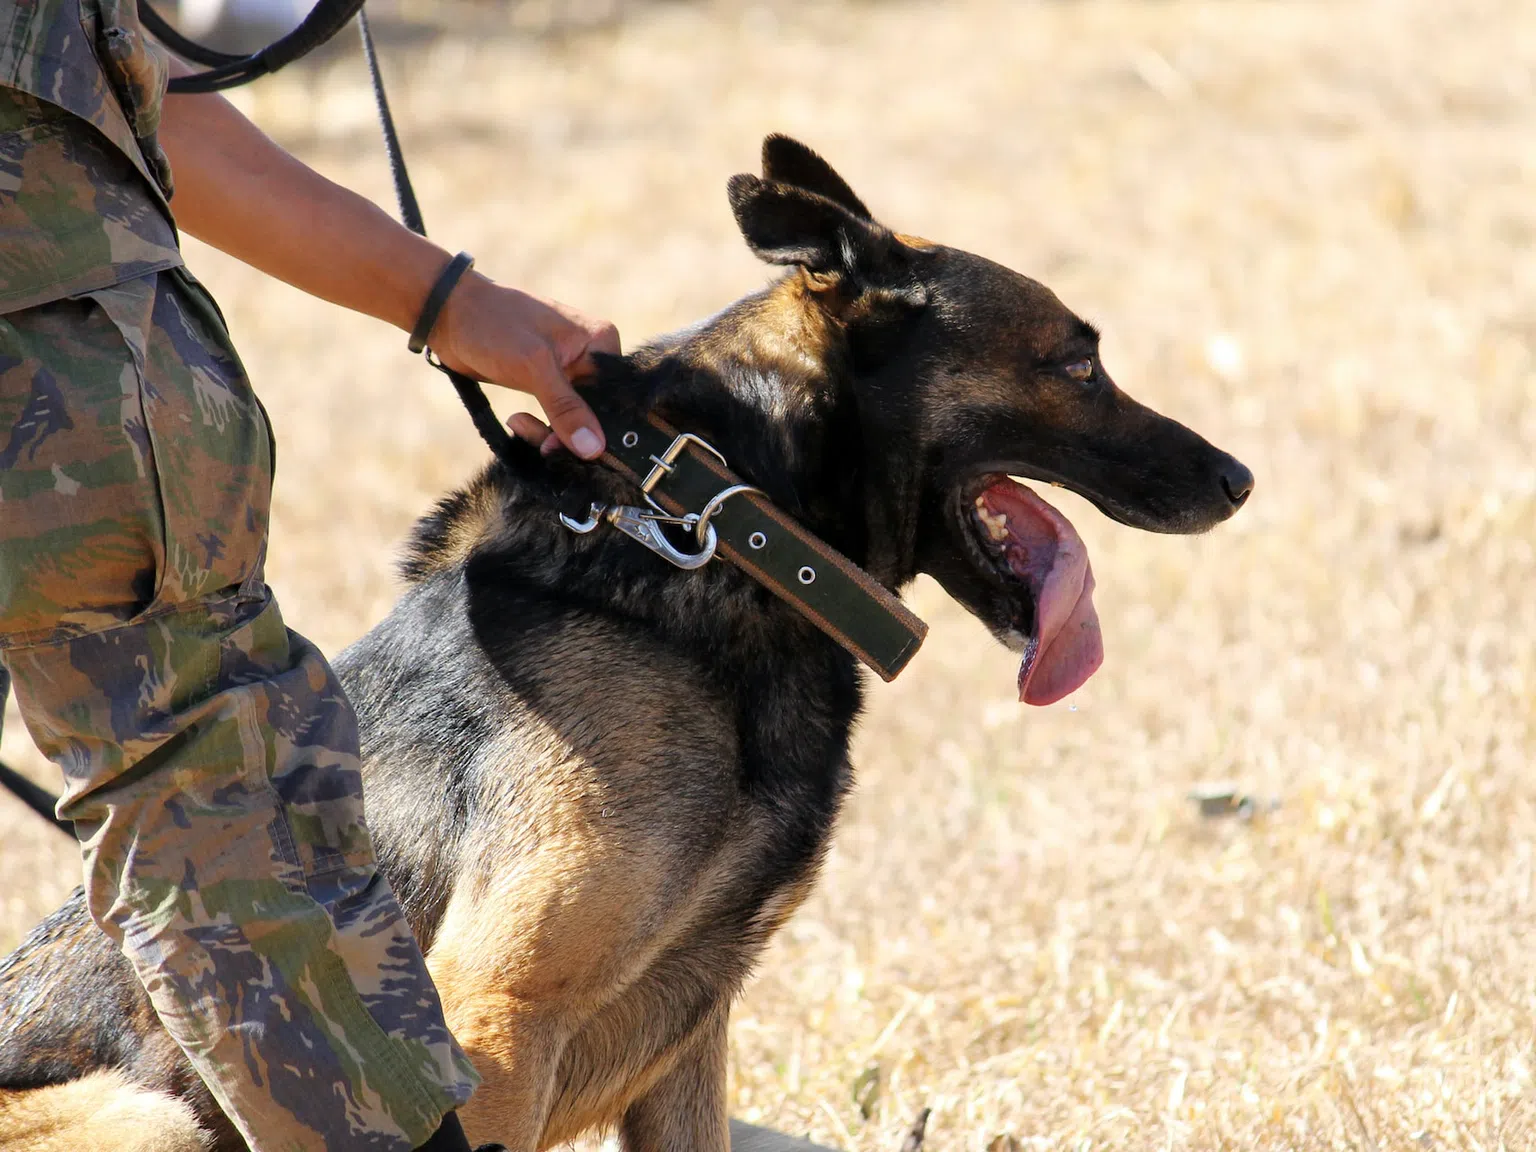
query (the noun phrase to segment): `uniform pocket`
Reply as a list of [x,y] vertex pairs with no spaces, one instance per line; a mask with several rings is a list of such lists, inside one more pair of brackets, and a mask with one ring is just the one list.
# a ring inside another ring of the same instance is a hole
[[123,624],[145,611],[153,600],[163,561],[164,526],[157,494],[157,476],[143,412],[139,371],[120,325],[99,300],[91,297],[58,301],[0,317],[0,529],[0,646],[51,642]]
[[250,596],[260,594],[270,507],[273,453],[269,426],[212,300],[182,268],[161,273],[145,349],[144,407],[148,434],[159,474],[159,495],[165,522],[165,566],[156,593],[157,606],[172,607],[216,594]]
[[176,269],[0,318],[0,501],[0,645],[20,646],[72,638],[219,598],[251,599],[264,594],[263,571],[272,475],[269,427],[214,308]]

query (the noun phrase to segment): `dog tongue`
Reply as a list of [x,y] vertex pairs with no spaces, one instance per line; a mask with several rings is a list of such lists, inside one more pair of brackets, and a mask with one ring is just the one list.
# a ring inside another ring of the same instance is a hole
[[1092,596],[1094,581],[1084,544],[1068,520],[1024,485],[1004,478],[985,490],[978,501],[996,538],[1004,526],[1000,518],[1006,517],[1006,537],[999,539],[1011,570],[1030,587],[1035,599],[1035,628],[1027,643],[1018,679],[1020,701],[1042,706],[1060,700],[1081,686],[1103,663],[1102,639]]

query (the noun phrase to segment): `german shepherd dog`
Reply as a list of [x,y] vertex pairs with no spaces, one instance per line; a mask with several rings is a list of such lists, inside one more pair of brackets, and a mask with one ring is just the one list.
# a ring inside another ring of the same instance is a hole
[[[729,1145],[725,1093],[727,1020],[732,1001],[770,937],[809,893],[851,781],[848,741],[862,696],[854,657],[740,570],[722,563],[682,572],[615,531],[572,534],[554,512],[573,489],[619,505],[638,495],[615,471],[520,441],[511,460],[495,463],[417,524],[404,567],[410,587],[389,615],[336,662],[361,721],[369,817],[381,865],[427,955],[450,1025],[484,1079],[461,1118],[470,1136],[527,1152],[606,1126],[633,1152],[721,1151]],[[702,323],[602,365],[599,386],[638,413],[651,412],[717,446],[735,471],[892,591],[925,571],[1022,656],[1020,698],[1047,703],[1078,687],[1102,660],[1087,555],[1072,525],[1012,475],[1069,487],[1116,521],[1154,532],[1199,533],[1232,516],[1252,490],[1251,472],[1193,432],[1119,392],[1099,359],[1097,333],[1040,284],[975,255],[887,230],[818,154],[782,136],[764,142],[763,175],[732,178],[729,199],[747,245],[788,274]],[[158,1023],[128,965],[91,922],[77,893],[0,966],[0,1144],[9,1149],[241,1148],[241,1142]]]

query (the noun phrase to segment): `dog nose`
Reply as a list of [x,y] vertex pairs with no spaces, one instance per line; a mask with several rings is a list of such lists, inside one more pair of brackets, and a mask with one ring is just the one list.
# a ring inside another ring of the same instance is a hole
[[1254,478],[1250,470],[1235,458],[1227,457],[1225,463],[1220,469],[1220,478],[1222,486],[1235,511],[1245,503],[1254,486]]

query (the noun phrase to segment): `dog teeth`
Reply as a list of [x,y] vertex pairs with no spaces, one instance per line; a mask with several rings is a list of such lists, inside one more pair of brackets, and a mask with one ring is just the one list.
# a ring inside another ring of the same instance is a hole
[[1005,542],[1009,536],[1007,515],[1000,513],[992,513],[986,506],[983,497],[978,497],[975,502],[976,515],[986,529],[989,536],[994,542]]

